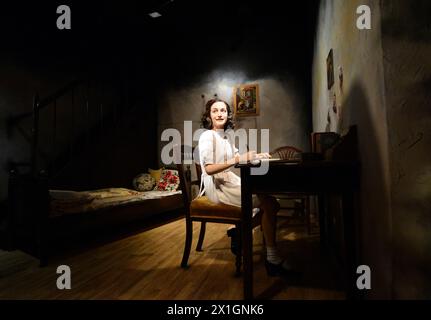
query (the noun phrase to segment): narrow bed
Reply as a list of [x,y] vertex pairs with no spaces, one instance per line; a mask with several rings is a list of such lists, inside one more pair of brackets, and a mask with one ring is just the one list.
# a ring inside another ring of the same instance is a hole
[[8,216],[8,233],[11,250],[19,249],[38,258],[41,265],[45,265],[48,258],[56,253],[58,243],[63,239],[80,239],[85,233],[97,238],[102,230],[116,231],[146,221],[151,217],[159,215],[172,216],[182,216],[184,205],[184,201],[181,190],[173,189],[140,191],[124,188],[109,188],[85,191],[62,190],[50,189],[48,180],[41,177],[35,178],[31,176],[11,175],[9,182],[9,192],[10,210]]
[[167,204],[171,204],[175,206],[177,201],[171,201],[180,197],[171,197],[175,195],[181,194],[181,191],[139,191],[123,188],[109,188],[107,189],[103,189],[88,191],[56,190],[50,190],[50,217],[56,217],[71,214],[90,212],[105,209],[122,206],[126,206],[132,203],[142,203],[148,200],[164,199]]

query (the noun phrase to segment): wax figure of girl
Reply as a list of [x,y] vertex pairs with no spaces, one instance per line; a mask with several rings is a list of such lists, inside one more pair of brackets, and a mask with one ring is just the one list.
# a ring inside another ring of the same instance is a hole
[[[218,99],[213,99],[207,102],[205,111],[202,117],[202,126],[208,130],[203,133],[199,140],[199,155],[202,171],[202,179],[203,183],[200,194],[205,194],[213,203],[222,203],[235,206],[241,206],[241,179],[231,170],[234,165],[240,162],[249,161],[259,158],[268,158],[271,156],[266,153],[257,154],[256,151],[250,151],[244,154],[240,155],[234,145],[233,136],[229,134],[229,130],[234,130],[234,125],[231,108],[225,101]],[[262,211],[262,227],[265,240],[267,253],[265,261],[265,265],[269,275],[274,276],[291,274],[293,272],[286,260],[282,259],[277,252],[275,231],[276,215],[280,207],[277,201],[274,197],[261,194],[253,195],[253,208],[258,208]],[[232,236],[232,246],[235,247],[234,243],[239,231],[235,229],[231,229],[229,235]]]

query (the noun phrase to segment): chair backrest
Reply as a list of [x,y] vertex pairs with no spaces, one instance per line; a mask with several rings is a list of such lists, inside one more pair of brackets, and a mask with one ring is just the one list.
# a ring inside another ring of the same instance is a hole
[[197,178],[197,182],[198,186],[200,186],[202,173],[202,169],[200,164],[199,163],[195,163],[195,166]]
[[199,155],[199,146],[197,146],[193,149],[194,157],[194,162],[196,171],[197,181],[196,181],[199,188],[201,182],[202,168],[201,170]]
[[295,147],[291,146],[284,146],[278,148],[270,153],[273,158],[279,158],[283,160],[293,160],[298,158],[302,152],[301,150]]
[[190,180],[184,168],[184,159],[193,159],[193,147],[185,145],[181,145],[180,150],[178,150],[179,146],[174,146],[174,153],[178,153],[174,157],[177,164],[176,164],[180,179],[180,187],[182,192],[184,205],[188,213],[189,206],[191,201],[191,195]]

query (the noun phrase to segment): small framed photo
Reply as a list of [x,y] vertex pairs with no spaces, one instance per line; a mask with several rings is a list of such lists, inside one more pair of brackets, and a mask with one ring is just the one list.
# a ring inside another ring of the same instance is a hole
[[333,53],[333,49],[331,49],[328,55],[327,60],[327,76],[328,90],[330,90],[334,84],[334,70]]
[[259,88],[258,84],[245,84],[243,85],[239,85],[234,88],[233,96],[234,102],[233,100],[234,112],[237,117],[246,116],[255,116],[259,115]]

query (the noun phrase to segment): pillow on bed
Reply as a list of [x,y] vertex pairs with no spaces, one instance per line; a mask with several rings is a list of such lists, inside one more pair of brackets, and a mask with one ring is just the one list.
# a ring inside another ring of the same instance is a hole
[[156,183],[156,181],[152,175],[148,173],[142,173],[144,174],[140,174],[133,179],[133,186],[135,190],[140,191],[149,191],[153,189]]
[[175,191],[178,189],[180,181],[178,171],[176,170],[170,170],[166,169],[162,171],[162,173],[160,179],[154,189],[154,190],[161,191]]
[[155,182],[158,182],[160,180],[162,172],[164,168],[159,168],[161,169],[156,170],[149,168],[148,171],[151,176],[155,179]]

